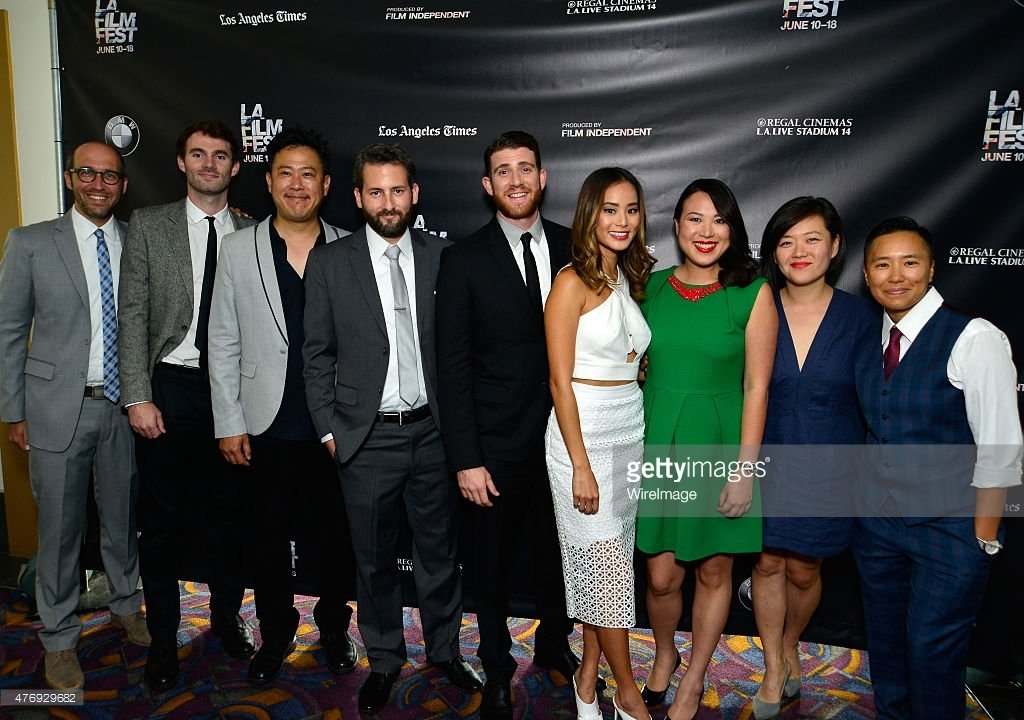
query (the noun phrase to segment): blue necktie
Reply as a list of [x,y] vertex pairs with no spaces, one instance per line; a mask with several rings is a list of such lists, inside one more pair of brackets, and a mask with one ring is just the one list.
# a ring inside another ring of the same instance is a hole
[[103,343],[103,387],[105,396],[112,402],[117,403],[120,397],[120,387],[117,344],[118,340],[118,332],[111,266],[109,254],[103,231],[99,229],[94,232],[97,239],[97,250],[100,284]]

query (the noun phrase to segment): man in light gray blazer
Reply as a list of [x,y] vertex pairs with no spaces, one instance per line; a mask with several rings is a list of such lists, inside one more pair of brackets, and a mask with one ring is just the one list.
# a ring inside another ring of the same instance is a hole
[[141,570],[145,590],[148,626],[153,639],[144,675],[153,689],[168,688],[178,675],[176,636],[180,619],[178,579],[183,577],[182,560],[189,555],[208,560],[207,577],[197,578],[209,582],[212,632],[220,635],[224,652],[235,657],[249,657],[254,650],[251,633],[238,614],[243,596],[239,557],[240,529],[239,489],[221,457],[215,440],[205,355],[209,307],[219,242],[224,235],[256,223],[252,219],[237,217],[227,207],[229,181],[239,172],[239,144],[232,130],[220,120],[204,120],[187,127],[177,139],[177,162],[186,179],[186,198],[178,202],[136,210],[131,218],[122,261],[119,297],[120,346],[123,390],[121,399],[135,434],[140,477],[139,509]]
[[[254,580],[256,610],[263,643],[249,664],[248,679],[259,684],[275,679],[295,644],[295,633],[301,618],[294,605],[292,572],[297,563],[304,576],[315,578],[319,599],[313,612],[329,669],[340,674],[352,671],[358,657],[347,631],[353,610],[345,603],[354,591],[354,562],[341,493],[331,458],[321,445],[307,407],[302,370],[304,275],[310,250],[350,234],[321,221],[317,214],[330,186],[329,146],[318,132],[297,127],[282,129],[268,145],[267,184],[276,212],[258,225],[225,237],[218,261],[209,328],[209,368],[215,429],[223,456],[244,476],[251,521],[247,543]],[[292,551],[298,517],[311,517],[310,547],[299,545],[297,556]]]
[[125,628],[131,641],[148,646],[150,639],[140,613],[139,568],[134,503],[138,487],[130,427],[118,403],[121,388],[118,367],[115,297],[124,227],[111,213],[128,185],[121,157],[113,148],[98,141],[79,145],[71,154],[63,179],[74,197],[74,207],[61,218],[11,230],[0,266],[0,414],[8,424],[11,442],[29,454],[30,484],[39,511],[36,598],[43,627],[38,636],[45,649],[45,680],[59,691],[84,687],[84,677],[75,651],[83,625],[75,613],[80,593],[79,567],[90,478],[95,468],[94,494],[101,527],[101,556],[112,594],[109,604],[112,624]]
[[335,459],[350,523],[357,568],[358,623],[372,671],[359,692],[360,711],[371,712],[385,704],[406,658],[399,574],[396,559],[399,519],[405,512],[414,542],[414,575],[427,655],[459,687],[469,692],[481,687],[479,676],[459,653],[461,583],[455,561],[455,485],[448,472],[436,414],[435,391],[437,376],[434,345],[434,291],[441,251],[449,242],[410,228],[418,193],[414,163],[405,151],[394,145],[371,145],[357,156],[353,173],[355,198],[367,223],[351,236],[314,250],[307,268],[304,359],[307,397],[317,432]]

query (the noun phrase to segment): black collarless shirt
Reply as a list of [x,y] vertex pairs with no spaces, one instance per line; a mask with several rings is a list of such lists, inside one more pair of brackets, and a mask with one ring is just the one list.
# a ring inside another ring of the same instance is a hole
[[[287,245],[271,220],[269,227],[270,242],[274,261],[274,265],[282,302],[288,341],[288,355],[284,390],[280,407],[275,419],[264,434],[284,440],[303,441],[318,439],[308,408],[304,385],[302,351],[304,340],[303,322],[305,299],[304,280],[289,263],[287,257]],[[327,243],[322,222],[321,229],[313,247]]]

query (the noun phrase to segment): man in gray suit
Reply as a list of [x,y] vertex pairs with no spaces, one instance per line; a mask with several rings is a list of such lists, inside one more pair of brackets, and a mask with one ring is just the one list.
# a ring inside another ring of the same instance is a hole
[[100,142],[87,142],[72,151],[63,179],[74,197],[74,206],[65,216],[10,231],[0,266],[0,410],[14,445],[29,452],[30,483],[38,509],[37,602],[43,628],[38,635],[45,649],[45,679],[52,688],[63,690],[82,688],[85,680],[75,651],[83,625],[75,613],[80,593],[79,566],[90,478],[95,467],[94,495],[101,525],[101,556],[111,591],[111,623],[124,628],[132,642],[147,646],[151,640],[139,612],[143,596],[138,589],[139,568],[134,503],[137,492],[137,475],[130,427],[118,404],[121,389],[118,366],[115,300],[124,225],[111,214],[127,186],[122,159],[114,149]]
[[209,329],[209,368],[215,429],[223,456],[245,476],[246,495],[251,503],[250,558],[253,569],[256,610],[262,637],[262,645],[249,664],[248,678],[262,684],[276,678],[293,648],[300,616],[294,605],[292,578],[295,559],[291,551],[300,499],[312,516],[310,563],[303,563],[303,546],[299,545],[299,568],[314,570],[319,598],[313,612],[329,669],[337,673],[351,672],[358,656],[347,631],[353,610],[345,603],[355,589],[350,540],[340,488],[331,458],[323,449],[308,410],[302,374],[303,315],[305,296],[303,279],[310,250],[350,234],[321,221],[317,214],[331,184],[327,141],[316,131],[295,127],[282,129],[268,145],[267,184],[276,212],[258,225],[225,237],[218,262]]
[[455,486],[447,470],[444,449],[438,429],[435,400],[434,289],[441,251],[449,242],[410,228],[419,190],[411,157],[398,146],[378,144],[365,148],[356,158],[353,174],[355,199],[367,223],[353,235],[313,251],[307,268],[304,359],[307,398],[317,432],[336,462],[352,533],[357,569],[358,623],[372,671],[359,692],[359,709],[370,713],[385,704],[406,658],[399,574],[396,562],[399,517],[406,512],[414,543],[414,575],[427,655],[459,687],[469,692],[480,688],[480,678],[460,654],[461,584],[455,561]]
[[132,214],[122,260],[119,298],[120,346],[123,388],[121,398],[135,434],[140,476],[139,508],[141,571],[145,588],[148,626],[153,639],[145,670],[146,681],[156,690],[170,686],[178,675],[176,636],[180,618],[178,579],[182,577],[182,549],[201,535],[202,545],[192,551],[207,559],[209,583],[212,632],[221,636],[224,652],[235,657],[249,657],[254,650],[251,634],[238,614],[244,591],[239,570],[240,516],[238,479],[229,474],[215,440],[206,363],[207,328],[219,241],[224,235],[256,223],[233,215],[227,205],[229,183],[239,170],[239,144],[230,128],[219,120],[205,120],[186,128],[177,140],[177,162],[186,179],[186,198],[177,202],[137,210]]

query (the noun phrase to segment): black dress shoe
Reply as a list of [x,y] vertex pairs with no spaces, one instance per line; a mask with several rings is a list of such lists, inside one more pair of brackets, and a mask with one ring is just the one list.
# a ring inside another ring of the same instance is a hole
[[320,641],[326,656],[326,664],[331,671],[337,674],[346,674],[351,672],[355,667],[358,657],[356,648],[352,639],[347,632],[335,632],[321,633]]
[[513,716],[513,706],[509,681],[488,681],[483,688],[482,699],[480,707],[480,720],[511,720]]
[[257,684],[264,684],[272,681],[280,674],[286,659],[294,650],[296,645],[294,635],[288,641],[272,640],[265,641],[250,662],[247,676],[250,681]]
[[164,690],[173,685],[179,673],[179,669],[176,643],[158,642],[154,640],[149,649],[144,674],[147,683],[151,689],[158,691]]
[[360,712],[375,712],[388,702],[392,688],[400,673],[387,673],[371,672],[359,691],[358,700]]
[[580,664],[580,660],[571,650],[566,644],[563,648],[553,652],[536,652],[534,656],[534,662],[535,664],[548,670],[560,673],[566,681],[571,681],[573,674]]
[[480,689],[483,684],[478,674],[462,655],[456,655],[452,660],[442,661],[433,664],[441,669],[455,686],[467,692],[473,692]]
[[251,631],[240,616],[236,614],[226,618],[211,618],[211,631],[221,638],[224,653],[232,657],[240,659],[246,659],[252,656],[255,650],[253,636]]
[[[554,652],[535,652],[534,659],[535,664],[550,671],[555,671],[561,674],[567,682],[571,682],[573,675],[580,664],[580,660],[566,644],[563,648]],[[596,691],[601,694],[607,687],[606,681],[599,676],[596,685]]]

